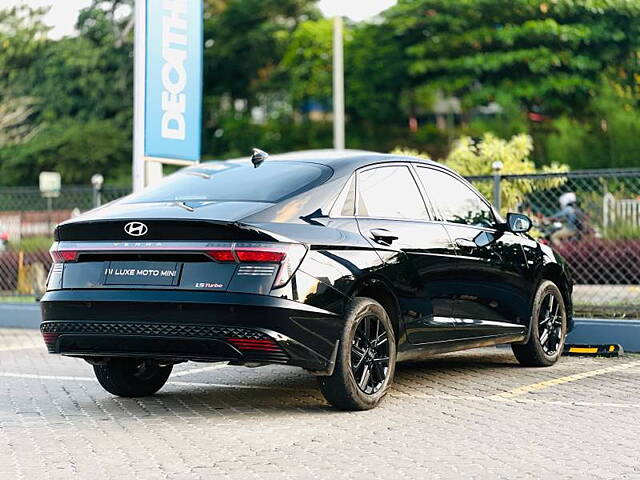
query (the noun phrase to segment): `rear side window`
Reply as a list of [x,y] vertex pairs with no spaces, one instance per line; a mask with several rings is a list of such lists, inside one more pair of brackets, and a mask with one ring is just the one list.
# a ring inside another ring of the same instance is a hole
[[404,166],[385,166],[364,171],[359,173],[357,179],[357,215],[363,217],[410,219],[417,219],[424,220],[429,218],[422,196],[408,167]]
[[251,165],[236,165],[230,168],[208,170],[205,164],[201,167],[182,170],[166,178],[159,184],[131,197],[129,203],[180,201],[245,201],[274,203],[312,188],[326,181],[333,174],[330,168],[319,164],[277,161],[270,163],[268,161],[256,169]]
[[495,218],[489,206],[471,189],[459,180],[448,174],[439,170],[421,167],[417,167],[418,175],[430,200],[440,212],[444,220],[449,222],[484,227],[493,227],[496,223]]

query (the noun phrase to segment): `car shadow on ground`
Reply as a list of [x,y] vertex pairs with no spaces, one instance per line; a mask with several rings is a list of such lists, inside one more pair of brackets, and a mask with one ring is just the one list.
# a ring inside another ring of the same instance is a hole
[[[221,419],[241,415],[255,415],[263,417],[266,410],[272,415],[285,415],[315,412],[335,413],[340,412],[329,406],[320,393],[316,379],[311,375],[299,374],[297,370],[286,368],[270,368],[260,375],[260,369],[248,371],[251,378],[242,379],[243,368],[230,367],[236,369],[232,374],[216,375],[215,371],[210,374],[201,374],[192,379],[187,375],[169,379],[168,384],[155,396],[136,399],[111,398],[124,409],[142,408],[152,415],[202,416],[209,418],[219,415]],[[471,390],[479,388],[477,383],[488,371],[519,368],[510,351],[495,350],[481,353],[455,353],[437,356],[424,361],[398,364],[396,372],[395,385],[381,407],[391,407],[397,402],[402,402],[408,392],[417,396],[459,394],[467,389]],[[493,389],[488,379],[482,389]]]

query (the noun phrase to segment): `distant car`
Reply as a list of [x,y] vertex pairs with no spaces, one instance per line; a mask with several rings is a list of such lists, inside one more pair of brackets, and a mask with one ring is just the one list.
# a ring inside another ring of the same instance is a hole
[[186,361],[227,362],[236,365],[286,364],[301,367],[317,375],[322,393],[331,404],[342,409],[361,410],[376,406],[392,384],[396,362],[423,358],[436,353],[507,343],[511,344],[518,361],[527,366],[550,366],[561,355],[567,331],[571,328],[571,282],[564,262],[548,247],[539,244],[527,234],[532,222],[522,214],[509,214],[505,221],[466,180],[441,164],[409,157],[360,152],[308,152],[271,157],[255,168],[249,161],[235,162],[232,169],[216,163],[206,163],[176,172],[158,185],[61,224],[56,229],[51,253],[54,262],[42,302],[42,334],[50,352],[83,358],[92,364],[101,386],[115,395],[134,397],[153,394],[165,384],[175,364]]

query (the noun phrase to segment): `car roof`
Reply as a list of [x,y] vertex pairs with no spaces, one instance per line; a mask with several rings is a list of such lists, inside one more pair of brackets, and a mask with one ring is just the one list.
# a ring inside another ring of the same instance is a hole
[[[318,150],[310,150],[290,152],[279,154],[270,155],[265,162],[282,161],[289,161],[315,163],[325,165],[331,167],[338,175],[349,173],[356,169],[372,164],[392,162],[397,161],[407,161],[442,166],[442,164],[429,160],[404,155],[386,154],[371,151],[346,149],[344,150],[322,149]],[[244,164],[250,162],[250,157],[242,157],[221,161],[209,161],[198,164],[200,168],[214,167],[222,162],[226,164]]]

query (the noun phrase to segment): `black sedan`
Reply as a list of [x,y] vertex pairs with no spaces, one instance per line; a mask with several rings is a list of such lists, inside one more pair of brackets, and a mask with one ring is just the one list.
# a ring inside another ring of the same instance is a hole
[[218,362],[250,366],[281,364],[301,367],[316,375],[323,395],[337,408],[357,410],[376,407],[392,384],[396,363],[450,351],[508,343],[523,366],[550,366],[558,360],[571,325],[571,283],[565,263],[548,247],[540,244],[527,234],[532,224],[526,216],[512,212],[504,220],[466,180],[438,163],[407,157],[354,151],[293,153],[269,158],[259,151],[249,160],[204,163],[181,170],[155,186],[58,225],[51,252],[54,262],[42,302],[42,333],[50,353],[79,357],[92,364],[101,386],[115,395],[133,397],[154,394],[165,384],[175,364],[187,361]]

